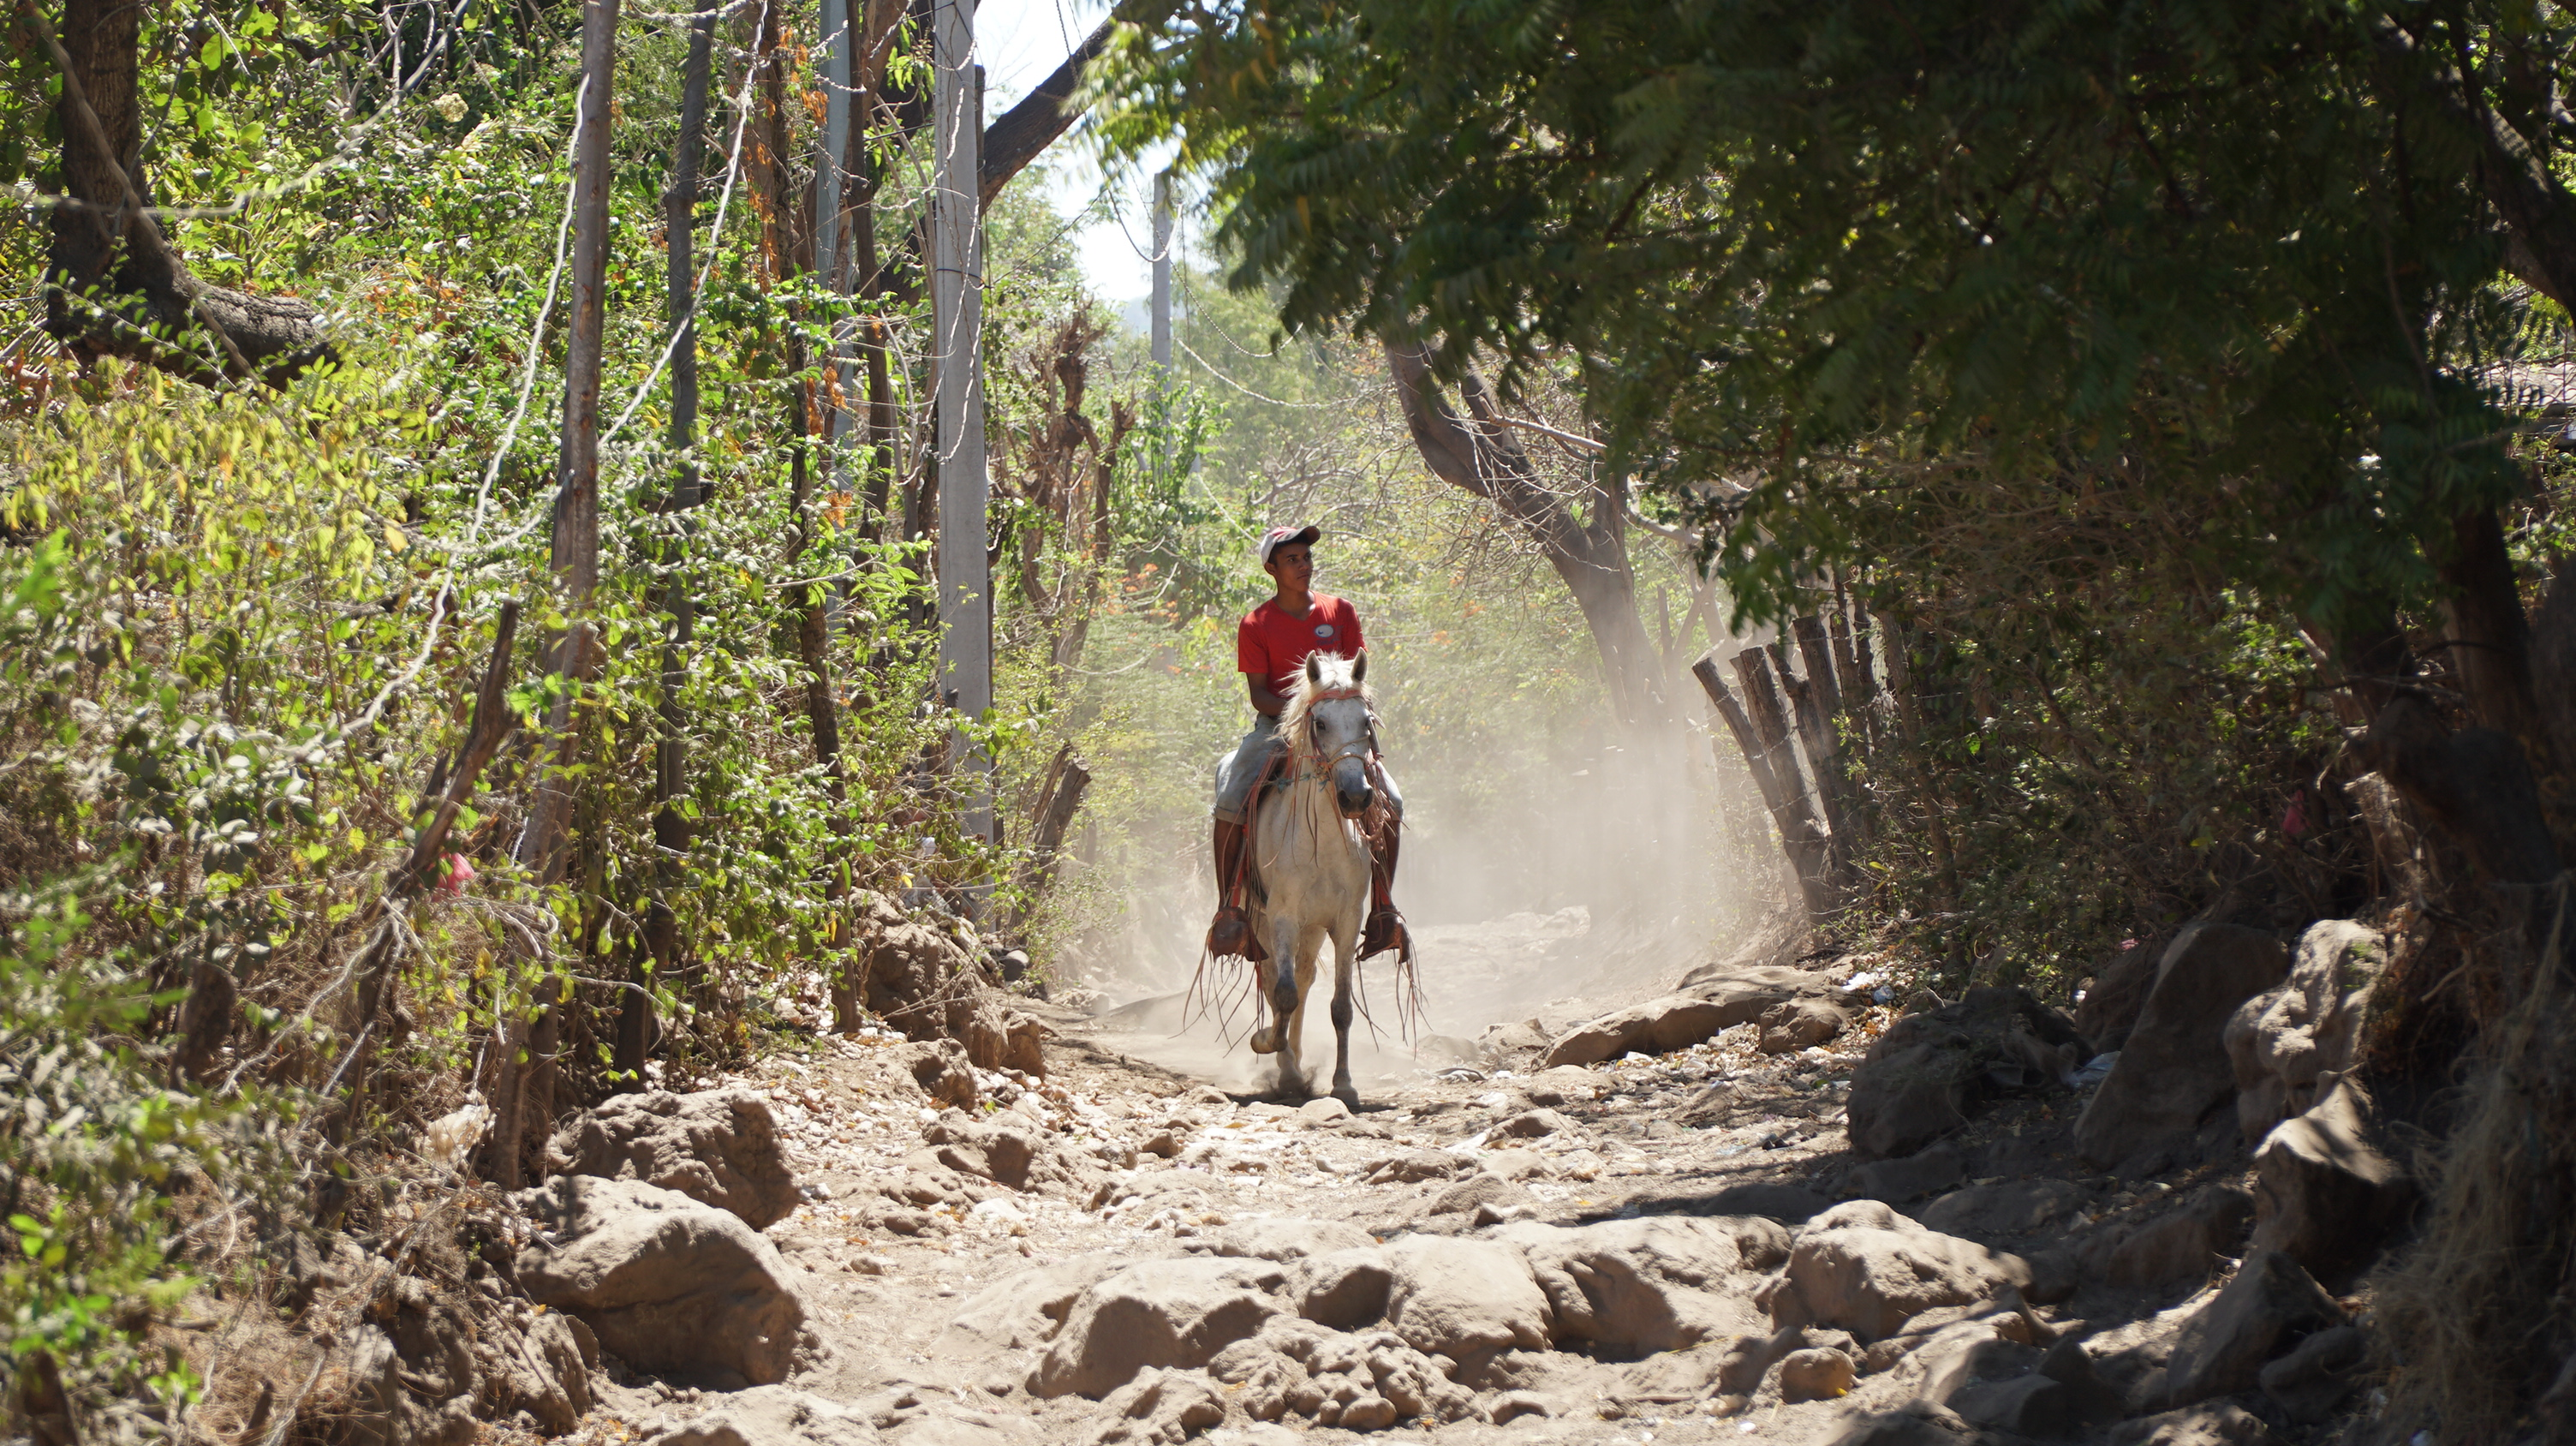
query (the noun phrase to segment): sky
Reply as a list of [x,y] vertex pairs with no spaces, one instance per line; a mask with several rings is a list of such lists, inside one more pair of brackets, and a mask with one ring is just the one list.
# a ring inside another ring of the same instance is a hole
[[[1106,15],[1112,0],[979,0],[976,17],[978,58],[986,69],[986,119],[998,117],[1042,81]],[[1083,225],[1076,234],[1077,254],[1093,291],[1100,300],[1116,305],[1139,300],[1149,293],[1151,233],[1148,181],[1140,178],[1123,193],[1111,197],[1112,218]],[[1043,159],[1053,169],[1047,195],[1060,214],[1076,216],[1102,192],[1102,178],[1078,132],[1070,132],[1054,144]]]

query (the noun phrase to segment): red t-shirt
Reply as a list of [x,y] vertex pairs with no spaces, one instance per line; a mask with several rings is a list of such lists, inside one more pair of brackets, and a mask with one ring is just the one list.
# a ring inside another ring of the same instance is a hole
[[1309,653],[1320,652],[1348,658],[1357,657],[1364,647],[1360,623],[1355,610],[1346,600],[1319,593],[1310,595],[1310,605],[1304,617],[1292,617],[1279,607],[1276,598],[1264,602],[1238,622],[1238,667],[1241,672],[1260,676],[1282,697],[1293,693],[1297,675]]

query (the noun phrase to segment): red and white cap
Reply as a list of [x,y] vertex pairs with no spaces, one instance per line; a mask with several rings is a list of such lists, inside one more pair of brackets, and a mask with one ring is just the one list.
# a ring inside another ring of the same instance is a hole
[[1307,525],[1300,528],[1274,528],[1265,533],[1257,549],[1259,561],[1266,565],[1278,547],[1294,543],[1312,544],[1320,538],[1320,529],[1313,525]]

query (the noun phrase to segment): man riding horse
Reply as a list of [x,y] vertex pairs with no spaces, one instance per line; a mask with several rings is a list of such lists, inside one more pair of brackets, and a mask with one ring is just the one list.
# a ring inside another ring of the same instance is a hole
[[[1312,547],[1321,534],[1312,526],[1274,529],[1266,533],[1257,550],[1264,570],[1275,582],[1276,594],[1238,621],[1238,660],[1257,717],[1233,754],[1220,762],[1216,786],[1213,848],[1220,904],[1206,940],[1209,954],[1248,957],[1254,948],[1239,893],[1246,840],[1246,809],[1254,789],[1285,746],[1276,733],[1277,722],[1310,652],[1358,660],[1366,653],[1359,617],[1348,600],[1312,591]],[[1364,959],[1405,944],[1404,924],[1390,897],[1397,860],[1403,801],[1381,759],[1375,774],[1397,823],[1370,833],[1371,898],[1358,956]]]

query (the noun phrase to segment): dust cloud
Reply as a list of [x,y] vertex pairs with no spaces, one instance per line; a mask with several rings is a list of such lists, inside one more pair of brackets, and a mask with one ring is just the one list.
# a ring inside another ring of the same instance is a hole
[[[1473,1060],[1488,1030],[1535,1021],[1544,1033],[1666,989],[1691,965],[1727,951],[1778,896],[1778,854],[1728,818],[1748,805],[1749,780],[1720,775],[1704,735],[1679,727],[1595,734],[1515,777],[1493,778],[1395,766],[1409,813],[1395,895],[1415,932],[1419,957],[1419,1011],[1407,1018],[1391,954],[1366,962],[1360,982],[1367,1020],[1353,1032],[1353,1073],[1362,1091]],[[1199,951],[1215,896],[1203,817],[1173,823],[1163,847],[1125,851],[1123,898],[1115,924],[1066,949],[1059,975],[1128,1052],[1241,1093],[1270,1089],[1277,1065],[1241,1043],[1255,1020],[1248,969],[1236,962],[1199,973]],[[1333,1037],[1322,1003],[1331,996],[1328,945],[1304,1032],[1303,1053],[1318,1091],[1328,1086]]]

